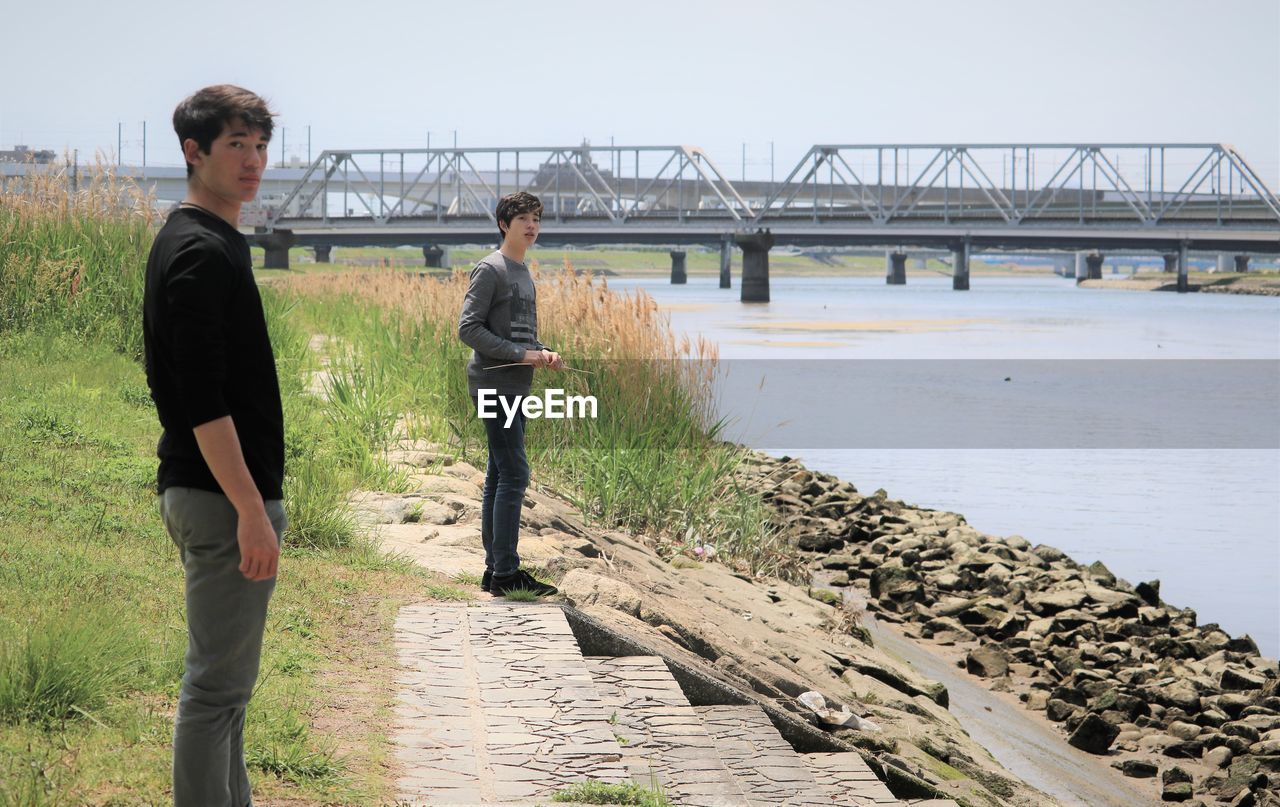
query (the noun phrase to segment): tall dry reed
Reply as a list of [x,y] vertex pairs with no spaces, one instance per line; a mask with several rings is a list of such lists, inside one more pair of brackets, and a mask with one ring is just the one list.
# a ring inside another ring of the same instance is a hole
[[83,336],[104,339],[128,355],[140,356],[142,348],[140,315],[145,263],[155,219],[150,200],[131,182],[118,178],[102,163],[79,170],[74,178],[62,167],[7,180],[0,190],[0,331],[47,325]]
[[[538,371],[533,393],[549,386],[598,399],[598,418],[530,423],[527,446],[536,474],[567,491],[585,512],[605,523],[663,536],[675,545],[710,544],[755,570],[770,571],[778,559],[758,496],[736,486],[733,473],[742,451],[717,440],[720,424],[714,421],[712,391],[717,355],[714,344],[675,336],[655,302],[645,293],[613,293],[604,281],[574,272],[567,260],[562,271],[534,272],[537,285],[540,339],[561,353],[572,372]],[[393,270],[301,276],[282,281],[280,291],[302,299],[314,326],[342,338],[380,365],[401,387],[400,399],[433,439],[455,441],[473,461],[484,461],[485,437],[468,394],[464,368],[472,352],[456,338],[456,325],[469,278],[459,271],[444,279]]]

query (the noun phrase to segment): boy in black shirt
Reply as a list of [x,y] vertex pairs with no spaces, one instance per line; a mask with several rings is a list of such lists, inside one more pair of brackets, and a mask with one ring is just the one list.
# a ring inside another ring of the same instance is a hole
[[275,364],[246,241],[237,229],[240,206],[255,197],[266,163],[273,115],[263,98],[236,86],[218,85],[202,89],[176,107],[173,121],[187,165],[189,192],[156,237],[147,264],[144,304],[144,341],[147,377],[163,430],[158,444],[160,509],[166,528],[179,548],[185,574],[189,642],[174,732],[173,788],[175,806],[242,807],[253,804],[242,750],[245,709],[256,682],[267,606],[274,588],[285,517],[282,499],[284,467],[283,417]]

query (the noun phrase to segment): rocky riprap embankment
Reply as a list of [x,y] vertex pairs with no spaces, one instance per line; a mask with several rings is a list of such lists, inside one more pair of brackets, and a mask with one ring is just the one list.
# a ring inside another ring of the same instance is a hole
[[905,624],[907,634],[967,651],[961,664],[995,688],[1015,691],[1026,705],[1060,725],[1074,747],[1115,758],[1113,765],[1128,776],[1157,778],[1158,797],[1166,801],[1280,806],[1280,678],[1275,660],[1264,659],[1249,636],[1233,638],[1213,624],[1198,625],[1195,612],[1162,602],[1157,581],[1132,585],[1109,572],[1103,564],[1081,565],[1051,546],[1035,546],[1018,536],[999,538],[977,532],[959,514],[921,509],[887,498],[883,491],[864,497],[849,483],[808,470],[796,461],[756,455],[743,464],[742,474],[763,491],[777,522],[809,560],[816,584],[866,590],[868,607],[881,619]]

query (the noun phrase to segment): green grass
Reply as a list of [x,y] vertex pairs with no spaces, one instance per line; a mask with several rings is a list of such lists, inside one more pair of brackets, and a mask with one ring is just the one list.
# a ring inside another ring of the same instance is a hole
[[[159,430],[140,366],[112,344],[33,328],[0,334],[0,804],[157,803],[168,788],[172,723],[185,647],[182,574],[176,550],[160,523],[154,495],[155,443]],[[343,671],[328,660],[364,651],[370,640],[389,643],[397,604],[422,599],[424,583],[442,596],[454,596],[446,585],[362,542],[340,508],[357,471],[332,461],[333,447],[294,432],[308,421],[290,422],[291,485],[314,498],[288,501],[291,521],[279,584],[269,612],[260,684],[249,710],[246,743],[260,797],[288,797],[303,803],[379,803],[392,793],[385,764],[387,719],[375,716],[390,709],[392,666],[382,671],[386,703],[351,704],[345,687],[325,683]],[[310,729],[313,713],[338,699],[367,719],[335,736]],[[281,377],[291,409],[323,423],[323,402],[300,397],[296,385]],[[320,473],[331,474],[327,488],[308,485]]]
[[66,720],[91,719],[113,698],[142,683],[151,662],[133,636],[108,619],[76,613],[45,612],[40,620],[0,641],[0,721],[13,725],[29,723],[52,727]]
[[649,789],[634,783],[618,784],[591,781],[573,784],[557,792],[552,800],[558,802],[573,802],[604,805],[634,805],[638,807],[671,807],[671,803],[657,786]]
[[513,589],[505,592],[503,596],[506,600],[517,602],[536,602],[541,600],[540,595],[533,591],[528,589]]

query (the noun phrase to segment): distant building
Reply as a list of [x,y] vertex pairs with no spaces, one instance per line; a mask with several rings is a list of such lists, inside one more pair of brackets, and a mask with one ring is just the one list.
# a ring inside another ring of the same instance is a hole
[[0,150],[0,163],[27,163],[48,164],[54,162],[56,155],[52,150],[43,150],[33,151],[25,145],[15,145],[14,150]]

